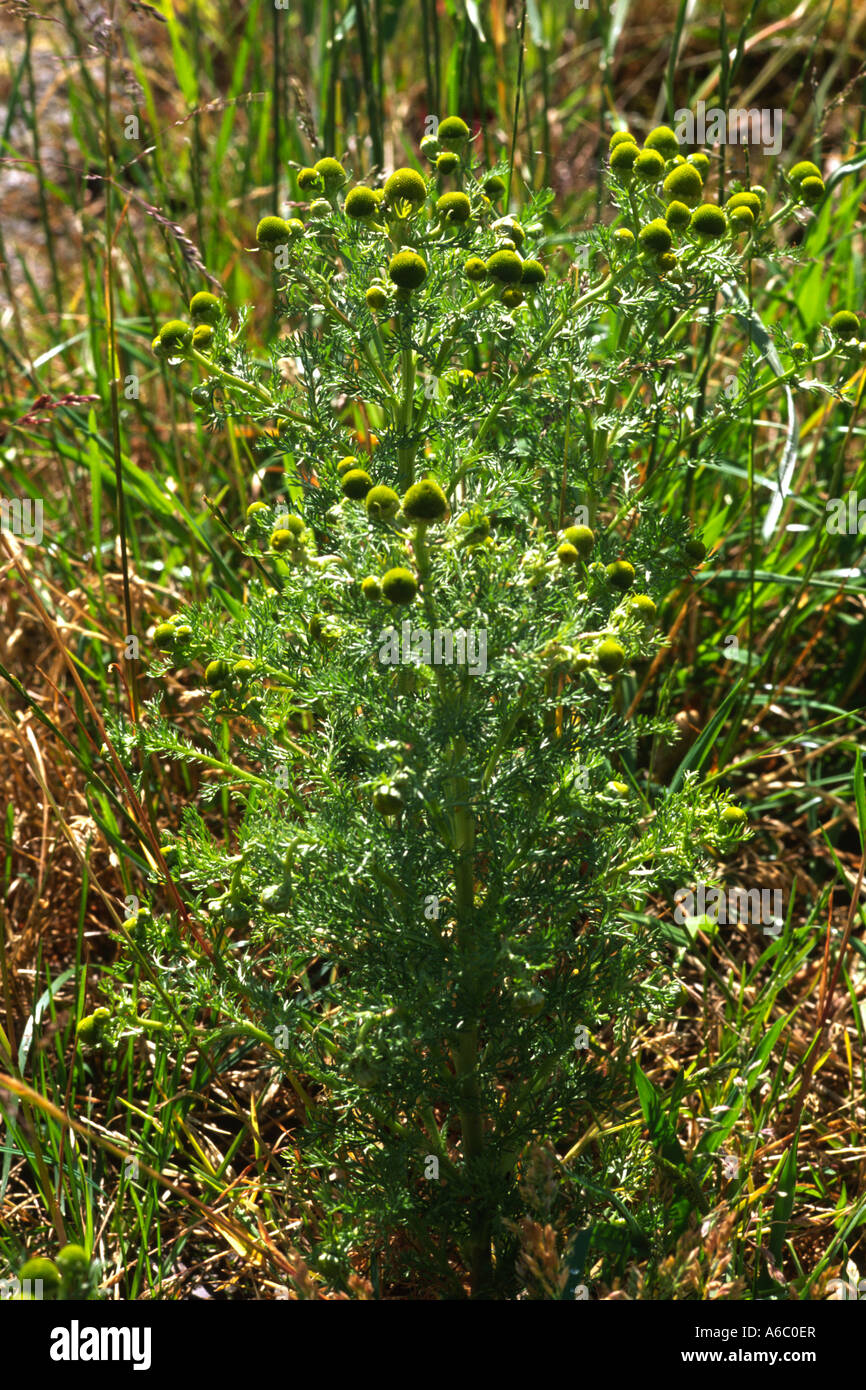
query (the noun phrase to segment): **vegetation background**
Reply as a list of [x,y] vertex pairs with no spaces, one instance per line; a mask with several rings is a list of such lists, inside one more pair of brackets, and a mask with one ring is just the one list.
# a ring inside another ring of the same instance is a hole
[[[156,1054],[132,1046],[83,1063],[74,1036],[117,949],[110,932],[149,865],[121,810],[126,791],[98,777],[99,712],[131,703],[122,660],[127,637],[218,582],[241,592],[234,552],[213,506],[236,523],[249,499],[255,440],[241,428],[211,437],[197,424],[188,389],[150,354],[150,338],[192,293],[216,281],[233,303],[251,302],[257,331],[269,329],[270,269],[252,249],[258,218],[293,205],[291,169],[333,152],[357,175],[416,162],[427,115],[462,114],[489,156],[513,152],[515,201],[548,184],[555,194],[547,248],[568,258],[573,237],[601,214],[602,160],[611,129],[624,122],[638,135],[695,103],[782,111],[783,153],[777,164],[749,146],[749,176],[775,193],[781,170],[800,158],[853,171],[818,215],[804,214],[763,274],[756,304],[766,330],[815,346],[833,310],[863,307],[864,8],[856,3],[599,3],[582,10],[556,0],[295,2],[285,11],[261,0],[87,6],[49,0],[2,5],[0,89],[0,468],[3,494],[42,501],[46,541],[34,548],[0,537],[0,767],[0,1019],[0,1273],[74,1238],[101,1258],[103,1291],[122,1298],[229,1297],[322,1296],[293,1249],[290,1193],[277,1198],[265,1179],[288,1124],[291,1100],[239,1056],[235,1072],[208,1078],[192,1056],[184,1076],[162,1074]],[[756,833],[730,868],[732,882],[783,890],[787,922],[779,940],[741,930],[672,935],[685,988],[677,1017],[642,1032],[638,1057],[654,1088],[655,1108],[630,1097],[574,1141],[596,1154],[605,1189],[598,1216],[662,1206],[674,1180],[661,1150],[671,1126],[686,1156],[712,1118],[725,1114],[720,1161],[738,1165],[737,1183],[710,1208],[696,1192],[692,1227],[673,1249],[616,1244],[591,1272],[595,1296],[748,1298],[770,1287],[790,1298],[823,1297],[828,1278],[865,1275],[863,846],[866,806],[854,780],[862,732],[864,579],[861,536],[827,531],[827,499],[864,491],[863,365],[853,365],[845,393],[796,390],[793,419],[762,408],[749,429],[732,424],[721,463],[695,466],[687,488],[658,501],[690,516],[713,550],[697,584],[671,594],[663,614],[670,645],[628,695],[650,709],[661,690],[674,694],[681,744],[649,751],[661,776],[696,745],[707,773],[747,805]],[[721,318],[696,345],[706,392],[735,377],[744,343]],[[168,830],[193,787],[184,768],[154,769],[153,815]],[[559,1259],[541,1221],[527,1259],[527,1289],[548,1297]],[[132,1111],[153,1118],[152,1171],[132,1170],[127,1142]],[[795,462],[780,523],[765,540],[761,527],[786,443]],[[180,672],[168,690],[176,708],[195,713],[202,673]],[[744,170],[745,149],[723,150],[731,170]],[[118,389],[118,430],[112,431],[111,389]]]

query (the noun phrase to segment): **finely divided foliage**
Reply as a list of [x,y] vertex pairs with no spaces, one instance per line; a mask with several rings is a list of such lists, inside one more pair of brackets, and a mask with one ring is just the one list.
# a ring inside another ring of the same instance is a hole
[[[394,171],[381,191],[355,185],[333,158],[300,173],[298,216],[261,223],[258,254],[273,258],[276,330],[264,362],[247,345],[244,307],[195,296],[190,323],[173,319],[154,340],[154,352],[176,369],[200,374],[194,398],[209,429],[254,425],[261,467],[239,544],[249,578],[243,603],[215,598],[182,611],[154,631],[152,673],[199,664],[209,693],[201,736],[191,740],[155,697],[136,730],[117,719],[110,730],[135,771],[148,755],[201,767],[201,780],[164,859],[199,935],[183,932],[162,883],[126,926],[127,950],[151,955],[178,1011],[216,1057],[250,1047],[295,1089],[303,1119],[283,1156],[312,1266],[337,1289],[356,1271],[397,1289],[419,1270],[440,1293],[513,1294],[524,1200],[520,1161],[541,1137],[570,1133],[627,1079],[628,1036],[636,1014],[665,1015],[677,998],[665,935],[646,909],[652,895],[712,876],[717,858],[743,833],[742,816],[687,770],[674,787],[636,782],[629,772],[638,738],[670,728],[666,714],[630,719],[621,679],[659,651],[657,605],[703,561],[704,545],[644,497],[629,464],[637,445],[654,475],[685,476],[697,378],[684,345],[798,198],[774,212],[758,198],[718,207],[704,162],[681,164],[672,132],[654,132],[643,152],[623,133],[606,176],[621,233],[601,227],[586,235],[583,264],[564,264],[542,232],[543,192],[515,218],[501,216],[504,167],[480,169],[459,121],[425,149],[433,172]],[[128,1035],[172,1022],[163,991],[141,979],[131,991],[124,958],[115,972],[112,1026]],[[383,660],[383,646],[407,619],[457,656],[437,661],[415,642],[408,662]],[[575,1161],[558,1199],[576,1227],[591,1186],[591,1167]],[[745,408],[746,393],[709,403],[699,427],[710,458],[714,428]],[[486,661],[469,669],[457,637],[485,633]],[[612,1022],[615,1051],[593,1052],[593,1033]],[[366,427],[347,437],[345,404],[355,402]],[[615,341],[595,352],[613,305]]]

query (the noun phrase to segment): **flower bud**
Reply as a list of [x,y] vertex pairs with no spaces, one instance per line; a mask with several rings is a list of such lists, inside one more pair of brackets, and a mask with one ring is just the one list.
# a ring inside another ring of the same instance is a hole
[[697,564],[701,564],[706,557],[707,551],[704,543],[699,537],[692,537],[684,544],[684,551],[688,559]]
[[612,639],[604,639],[595,650],[595,659],[598,666],[605,674],[612,675],[620,670],[625,660],[625,651],[619,643]]
[[535,286],[543,284],[546,279],[547,273],[544,267],[538,260],[529,258],[523,261],[521,286]]
[[363,500],[374,485],[372,480],[365,470],[358,468],[349,469],[343,476],[341,487],[344,496],[353,500]]
[[640,230],[638,238],[643,251],[654,254],[662,254],[670,250],[672,243],[671,233],[666,223],[660,218],[651,221]]
[[432,479],[426,478],[412,485],[403,497],[403,512],[410,521],[429,523],[442,521],[448,513],[448,504],[446,496],[439,484]]
[[200,323],[194,328],[192,336],[192,345],[197,351],[202,352],[207,350],[210,346],[214,336],[214,332],[213,328],[210,324]]
[[462,192],[455,191],[443,194],[438,199],[435,205],[436,211],[444,220],[454,224],[462,224],[468,221],[471,215],[471,206],[469,198]]
[[669,227],[676,231],[681,231],[689,225],[691,214],[689,207],[684,203],[677,200],[670,202],[666,210],[665,219]]
[[301,191],[320,191],[323,187],[323,181],[316,169],[307,167],[299,170],[296,176],[298,187]]
[[192,342],[193,330],[189,325],[180,320],[170,320],[163,325],[158,336],[160,347],[163,353],[169,355],[185,355],[190,349]]
[[421,139],[419,148],[422,155],[432,163],[435,163],[441,148],[438,137],[431,135],[426,135]]
[[399,287],[410,291],[419,288],[427,277],[427,265],[423,258],[414,251],[404,250],[394,255],[389,262],[388,270],[389,278]]
[[384,185],[385,200],[392,207],[398,203],[408,203],[416,210],[425,202],[427,195],[427,183],[419,172],[410,168],[401,168],[393,172]]
[[274,252],[278,246],[285,245],[292,239],[292,234],[285,219],[277,216],[266,216],[259,221],[256,231],[256,240],[261,249]]
[[483,281],[487,275],[487,269],[484,261],[480,257],[474,256],[468,259],[464,265],[464,273],[470,281],[477,282]]
[[436,158],[436,165],[437,173],[444,175],[450,174],[459,167],[460,162],[460,158],[458,154],[452,151],[444,151]]
[[670,127],[662,125],[650,131],[644,142],[644,149],[658,151],[665,160],[673,158],[679,152],[679,142],[675,133]]
[[407,605],[413,601],[417,594],[418,585],[415,575],[405,567],[395,567],[384,574],[381,585],[383,596],[391,603],[397,605]]
[[609,162],[611,170],[621,177],[630,177],[640,153],[636,144],[632,141],[624,141],[611,150]]
[[448,149],[460,149],[466,142],[470,133],[469,127],[461,117],[452,115],[444,118],[439,124],[437,134],[439,139]]
[[617,130],[611,136],[609,142],[609,150],[612,151],[624,143],[630,143],[636,145],[635,137],[628,130]]
[[366,495],[365,506],[368,517],[373,521],[389,522],[393,520],[400,507],[400,499],[398,494],[391,488],[385,485],[379,485],[371,488]]
[[829,322],[829,326],[834,335],[844,341],[859,338],[860,323],[856,314],[848,310],[840,310],[833,315]]
[[209,688],[214,690],[223,688],[230,684],[232,675],[230,663],[223,659],[217,659],[209,662],[205,670],[205,683]]
[[213,325],[219,321],[221,314],[221,307],[220,300],[213,293],[206,291],[200,291],[193,295],[189,303],[189,311],[194,323],[201,323]]
[[584,560],[591,553],[595,540],[594,532],[588,527],[581,525],[566,528],[563,533],[563,540],[573,546]]
[[332,157],[324,157],[316,162],[314,168],[316,173],[322,181],[326,194],[333,194],[346,182],[347,176],[344,168],[341,163]]
[[648,595],[640,594],[636,594],[631,597],[630,602],[630,608],[640,614],[646,623],[650,623],[654,620],[657,610],[655,602]]
[[373,190],[363,185],[359,185],[351,189],[346,196],[343,207],[345,214],[349,217],[355,219],[367,219],[373,217],[377,209],[377,202]]
[[635,571],[633,565],[625,560],[616,560],[606,566],[605,572],[608,583],[614,588],[624,591],[630,588],[635,578]]
[[510,285],[516,285],[521,282],[523,270],[523,263],[519,255],[513,250],[503,249],[493,253],[486,263],[486,268],[491,277],[503,284]]
[[365,300],[369,309],[373,312],[379,312],[385,308],[388,302],[388,296],[385,290],[377,285],[373,285],[365,292]]
[[643,181],[649,183],[655,183],[664,173],[665,161],[658,151],[646,148],[639,153],[634,163],[634,173]]
[[376,602],[382,598],[382,590],[378,579],[372,576],[368,576],[361,582],[361,587],[364,598],[369,602]]
[[690,222],[690,229],[696,232],[703,238],[709,240],[718,239],[725,235],[727,224],[724,213],[717,205],[706,203],[696,208],[692,215]]
[[693,164],[685,163],[672,169],[664,179],[662,187],[663,195],[666,202],[679,201],[691,207],[697,206],[703,187],[703,183],[699,171]]

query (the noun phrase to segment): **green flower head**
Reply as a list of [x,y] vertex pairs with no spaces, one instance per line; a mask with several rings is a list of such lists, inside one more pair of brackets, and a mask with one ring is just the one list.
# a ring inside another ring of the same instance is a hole
[[740,205],[729,211],[728,217],[731,230],[736,233],[745,233],[750,231],[754,227],[755,219],[750,207]]
[[189,312],[194,323],[217,324],[221,315],[221,304],[217,296],[207,291],[200,291],[193,295],[189,303]]
[[405,516],[412,521],[427,523],[442,521],[448,515],[448,503],[444,492],[438,483],[429,478],[420,480],[409,488],[404,496],[402,505]]
[[188,352],[192,344],[193,329],[189,325],[180,320],[170,320],[163,325],[158,335],[158,339],[163,353],[174,355],[182,355]]
[[702,563],[706,557],[707,551],[706,546],[702,540],[698,537],[692,537],[684,544],[684,551],[687,558],[696,564]]
[[703,238],[709,240],[718,239],[724,236],[727,230],[727,223],[724,213],[717,205],[706,203],[696,208],[692,215],[690,222],[690,229],[696,232]]
[[860,322],[856,314],[848,310],[840,310],[831,317],[829,324],[831,330],[838,338],[848,341],[859,337],[860,327]]
[[480,257],[474,256],[468,259],[464,265],[464,273],[470,281],[479,282],[485,279],[487,275],[487,269],[484,261]]
[[364,500],[373,486],[373,481],[365,470],[358,468],[347,471],[343,476],[341,486],[343,495],[352,500]]
[[757,220],[762,210],[762,205],[757,195],[750,191],[742,191],[733,194],[726,202],[726,208],[729,213],[740,207],[745,207],[751,212],[753,220]]
[[595,650],[595,659],[598,666],[605,674],[612,675],[619,671],[625,662],[625,651],[619,643],[612,639],[604,639]]
[[165,622],[157,625],[154,631],[154,639],[158,647],[162,650],[171,650],[177,640],[176,631],[176,625],[170,622]]
[[418,585],[415,575],[405,567],[395,567],[386,572],[381,581],[382,595],[391,603],[397,605],[407,605],[413,601],[417,594]]
[[655,617],[657,609],[654,601],[648,595],[640,594],[636,594],[631,597],[630,602],[630,607],[635,611],[639,613],[646,622],[652,622]]
[[794,191],[798,190],[805,179],[810,178],[821,178],[821,170],[812,162],[807,160],[798,162],[788,171],[787,178],[789,184]]
[[410,168],[400,168],[392,173],[384,185],[384,194],[389,205],[393,206],[398,203],[407,202],[416,210],[425,202],[427,195],[427,183],[419,172]]
[[813,206],[820,202],[826,191],[825,185],[822,179],[814,177],[807,177],[801,183],[799,187],[800,196],[806,205]]
[[436,165],[437,173],[445,175],[452,173],[457,169],[460,163],[460,157],[455,151],[444,151],[437,156]]
[[720,819],[724,825],[731,828],[743,826],[747,819],[747,814],[742,808],[735,805],[727,805],[721,812]]
[[634,582],[635,572],[633,565],[625,560],[617,560],[607,565],[605,571],[608,583],[614,588],[624,591],[630,588]]
[[563,540],[573,546],[584,560],[591,553],[595,540],[594,532],[587,526],[579,525],[566,528],[563,533]]
[[504,179],[500,175],[492,174],[485,178],[482,186],[484,191],[488,197],[495,200],[501,197],[506,192],[506,184]]
[[635,137],[628,130],[617,130],[611,136],[609,142],[609,150],[612,151],[616,148],[625,143],[630,143],[636,145]]
[[629,176],[632,172],[640,153],[636,144],[630,140],[619,144],[610,151],[610,166],[613,171],[622,177]]
[[310,219],[316,219],[320,220],[325,218],[333,211],[330,202],[325,198],[320,199],[315,199],[309,206],[308,212]]
[[277,216],[266,216],[259,221],[256,231],[256,239],[260,248],[273,252],[278,246],[288,244],[292,239],[292,233],[285,219]]
[[439,124],[437,134],[441,142],[450,147],[462,147],[468,139],[470,132],[469,128],[465,121],[458,116],[451,115],[444,118]]
[[326,193],[333,194],[346,182],[347,176],[344,168],[340,162],[332,157],[324,157],[316,162],[314,169],[321,179]]
[[359,185],[348,191],[344,203],[344,211],[348,217],[355,219],[366,219],[374,216],[377,209],[377,202],[373,190],[363,185]]
[[371,285],[364,297],[367,303],[367,309],[372,309],[374,314],[378,314],[385,306],[388,301],[388,297],[381,285]]
[[492,230],[499,238],[507,240],[516,248],[520,248],[525,240],[525,233],[524,229],[516,218],[510,216],[506,216],[496,220],[492,225]]
[[705,182],[710,171],[711,163],[709,155],[704,151],[695,151],[687,157],[687,162],[693,165],[698,171],[703,181]]
[[427,277],[427,265],[423,258],[415,252],[410,250],[404,250],[395,254],[390,260],[388,268],[388,274],[393,283],[403,289],[410,291],[419,288]]
[[634,235],[630,229],[623,227],[616,230],[613,234],[614,241],[619,245],[620,249],[627,250],[633,246],[635,239]]
[[323,187],[323,180],[315,168],[306,167],[299,170],[296,176],[299,189],[304,192],[311,191],[320,191]]
[[446,221],[457,224],[465,223],[471,215],[471,206],[469,198],[463,193],[455,191],[446,193],[439,197],[436,203],[436,211]]
[[440,143],[437,136],[431,135],[426,135],[421,139],[419,148],[422,155],[432,163],[436,161],[438,155],[441,149]]
[[341,477],[351,470],[359,467],[357,458],[353,456],[347,456],[338,461],[337,466],[337,472]]
[[382,596],[382,589],[378,579],[372,576],[368,576],[361,582],[361,587],[364,598],[369,602],[375,602],[380,600]]
[[673,158],[679,152],[679,143],[676,135],[670,127],[662,125],[651,130],[644,141],[644,148],[657,151],[662,155],[665,160]]
[[691,217],[690,209],[685,203],[675,200],[668,204],[665,215],[665,219],[669,227],[676,231],[684,230],[688,225]]
[[493,253],[487,261],[486,266],[487,271],[490,276],[501,283],[515,285],[521,282],[523,271],[523,262],[515,250],[503,249]]
[[194,328],[192,336],[192,346],[199,351],[204,351],[210,346],[214,335],[214,329],[210,324],[200,323]]
[[676,200],[693,207],[698,203],[703,189],[703,183],[698,169],[693,164],[685,163],[674,168],[667,174],[663,182],[663,193],[666,203]]
[[566,567],[580,563],[580,553],[573,545],[564,540],[557,548],[556,554],[560,564]]
[[634,173],[642,180],[649,183],[656,182],[661,176],[664,170],[665,162],[661,154],[649,147],[639,153],[634,163]]
[[374,312],[378,312],[384,309],[388,302],[388,296],[385,290],[381,286],[375,285],[369,288],[365,294],[365,300],[368,307]]
[[56,1263],[64,1280],[69,1282],[84,1278],[89,1272],[90,1262],[84,1249],[78,1244],[68,1244],[61,1248],[56,1258]]
[[515,308],[520,306],[524,301],[525,297],[521,289],[513,287],[505,287],[501,292],[499,297],[502,304],[508,308]]
[[661,254],[670,250],[672,243],[671,233],[665,221],[659,218],[651,221],[640,230],[638,239],[643,250],[653,254]]
[[49,1295],[58,1289],[61,1281],[60,1271],[55,1263],[46,1257],[36,1257],[26,1261],[17,1274],[20,1282],[28,1281],[32,1283],[40,1279],[43,1286],[43,1293],[48,1291]]
[[373,806],[379,813],[388,816],[397,814],[403,809],[404,799],[399,789],[390,782],[384,782],[374,789],[373,798]]
[[391,488],[385,485],[379,485],[371,488],[365,497],[365,506],[368,517],[376,521],[388,522],[393,520],[400,508],[400,499],[398,494]]
[[523,261],[522,278],[521,285],[528,286],[536,286],[544,283],[546,279],[547,273],[543,265],[537,260],[529,258]]
[[224,659],[217,659],[210,662],[206,667],[204,675],[205,683],[210,689],[221,689],[230,684],[232,677],[231,663]]

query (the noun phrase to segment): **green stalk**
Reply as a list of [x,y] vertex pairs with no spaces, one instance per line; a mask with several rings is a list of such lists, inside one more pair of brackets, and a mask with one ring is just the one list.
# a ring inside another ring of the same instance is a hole
[[[401,353],[401,367],[403,394],[400,406],[400,423],[402,432],[406,437],[410,434],[412,426],[413,406],[415,383],[415,356],[411,346],[405,346]],[[405,441],[398,446],[398,474],[400,491],[406,491],[413,483],[413,471],[416,448],[413,444]]]
[[[453,830],[456,853],[455,873],[456,891],[457,942],[464,978],[468,977],[470,991],[474,997],[477,991],[478,945],[474,929],[474,869],[475,823],[468,804],[469,786],[466,777],[458,774],[454,779],[455,808],[453,814]],[[479,1033],[477,1017],[473,1017],[461,1030],[455,1056],[456,1073],[460,1083],[459,1118],[465,1169],[481,1159],[484,1149],[484,1131],[478,1071]],[[478,1203],[471,1212],[469,1238],[469,1266],[472,1297],[484,1296],[492,1280],[491,1235],[491,1213]],[[461,757],[466,751],[461,740],[455,751]]]

